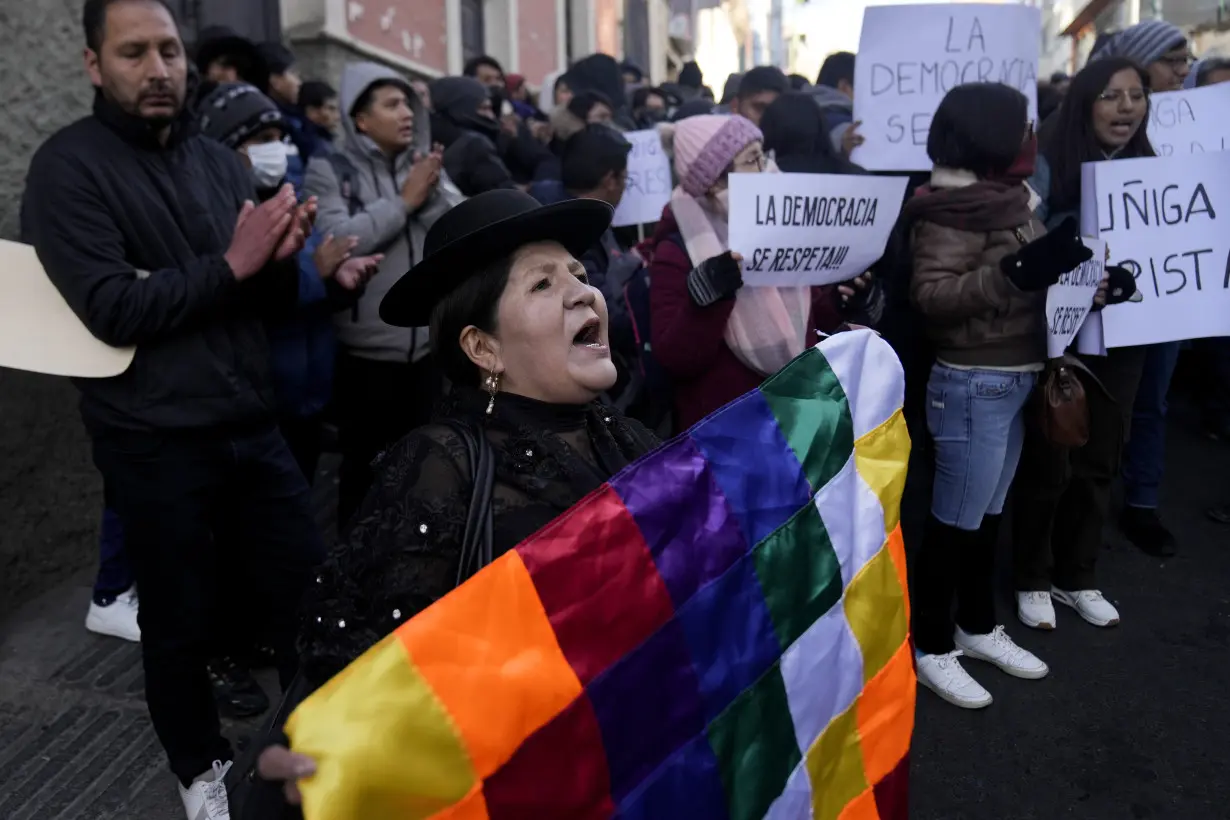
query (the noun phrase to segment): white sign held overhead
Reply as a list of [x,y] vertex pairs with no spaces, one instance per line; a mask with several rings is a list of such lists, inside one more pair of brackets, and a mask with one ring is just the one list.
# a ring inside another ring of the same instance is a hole
[[1061,357],[1081,329],[1090,313],[1097,289],[1104,275],[1105,243],[1101,240],[1085,238],[1084,243],[1093,253],[1093,257],[1074,270],[1061,276],[1058,282],[1049,288],[1047,293],[1046,310],[1048,333],[1048,358]]
[[933,113],[947,92],[958,85],[976,82],[1002,82],[1020,90],[1029,100],[1029,118],[1036,119],[1037,76],[1041,21],[1039,9],[1020,5],[960,4],[873,6],[864,11],[862,32],[855,66],[854,119],[862,122],[859,132],[867,141],[852,154],[852,161],[874,171],[922,171],[933,167],[925,149]]
[[657,222],[660,218],[664,207],[669,201],[672,189],[671,162],[664,149],[657,131],[651,129],[626,133],[622,136],[632,144],[628,159],[626,188],[614,215],[612,224],[617,227]]
[[1093,232],[1108,245],[1111,264],[1124,266],[1133,272],[1144,301],[1110,306],[1101,311],[1105,346],[1110,348],[1230,335],[1230,151],[1097,162],[1082,167],[1082,218],[1084,234]]
[[1221,83],[1198,88],[1151,94],[1148,130],[1149,140],[1159,156],[1165,156],[1222,151],[1230,149],[1230,84]]
[[866,271],[883,253],[904,197],[906,178],[794,173],[772,174],[730,174],[729,248],[742,254],[744,283],[751,286],[821,285],[849,280]]

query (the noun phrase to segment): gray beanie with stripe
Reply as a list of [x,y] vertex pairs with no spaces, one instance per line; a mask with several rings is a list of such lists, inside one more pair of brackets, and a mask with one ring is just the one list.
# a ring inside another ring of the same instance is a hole
[[1145,68],[1157,61],[1168,52],[1186,45],[1188,36],[1176,26],[1163,20],[1146,20],[1105,38],[1103,42],[1097,45],[1090,56],[1089,61],[1112,57],[1122,57],[1130,59]]

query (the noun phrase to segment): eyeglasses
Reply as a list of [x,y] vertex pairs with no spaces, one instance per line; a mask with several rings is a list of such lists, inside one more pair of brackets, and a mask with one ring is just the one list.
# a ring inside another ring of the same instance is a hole
[[731,170],[740,169],[763,171],[767,166],[767,158],[763,153],[759,153],[748,160],[732,162]]
[[1126,100],[1134,104],[1142,102],[1147,98],[1148,94],[1144,89],[1106,89],[1097,97],[1098,101],[1102,102],[1117,103],[1123,100]]
[[1190,54],[1185,55],[1171,56],[1163,56],[1156,61],[1167,65],[1173,70],[1188,67],[1194,62],[1194,57]]

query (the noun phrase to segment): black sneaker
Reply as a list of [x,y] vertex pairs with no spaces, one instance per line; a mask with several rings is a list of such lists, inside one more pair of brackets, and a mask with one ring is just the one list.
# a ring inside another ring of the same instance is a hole
[[268,697],[253,676],[250,669],[237,663],[233,658],[223,656],[210,660],[207,667],[214,696],[221,712],[228,717],[245,718],[257,716],[268,710],[270,705]]
[[1157,557],[1171,557],[1177,553],[1177,545],[1174,536],[1161,522],[1156,509],[1125,507],[1121,516],[1119,524],[1124,535],[1138,548],[1147,554]]

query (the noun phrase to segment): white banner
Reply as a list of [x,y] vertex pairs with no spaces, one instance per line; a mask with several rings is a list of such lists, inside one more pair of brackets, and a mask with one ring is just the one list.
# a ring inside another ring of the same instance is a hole
[[1223,151],[1230,147],[1230,84],[1223,83],[1192,89],[1151,94],[1148,136],[1158,155],[1165,156]]
[[1230,335],[1230,184],[1230,151],[1086,163],[1082,168],[1082,232],[1106,240],[1111,264],[1122,265],[1133,272],[1144,301],[1110,306],[1101,311],[1105,346],[1110,348]]
[[866,271],[882,255],[902,204],[907,180],[903,177],[781,173],[773,174],[730,174],[729,248],[743,255],[744,284],[757,286],[821,285],[849,280]]
[[670,198],[672,187],[671,162],[662,145],[657,131],[650,129],[622,134],[632,145],[628,160],[626,189],[614,214],[612,225],[617,227],[657,222]]
[[954,86],[975,82],[1002,82],[1020,90],[1029,98],[1029,118],[1036,119],[1037,78],[1041,20],[1039,9],[1018,5],[958,4],[931,4],[910,6],[871,6],[864,11],[862,31],[855,68],[854,119],[862,121],[859,132],[867,141],[852,154],[852,161],[870,170],[913,171],[929,170],[933,164],[927,155],[926,144],[932,117],[942,98]]
[[1095,295],[1104,273],[1106,244],[1101,240],[1085,238],[1084,243],[1093,253],[1093,257],[1074,270],[1060,277],[1059,281],[1048,289],[1046,307],[1048,334],[1048,358],[1061,357],[1084,324],[1090,313]]

